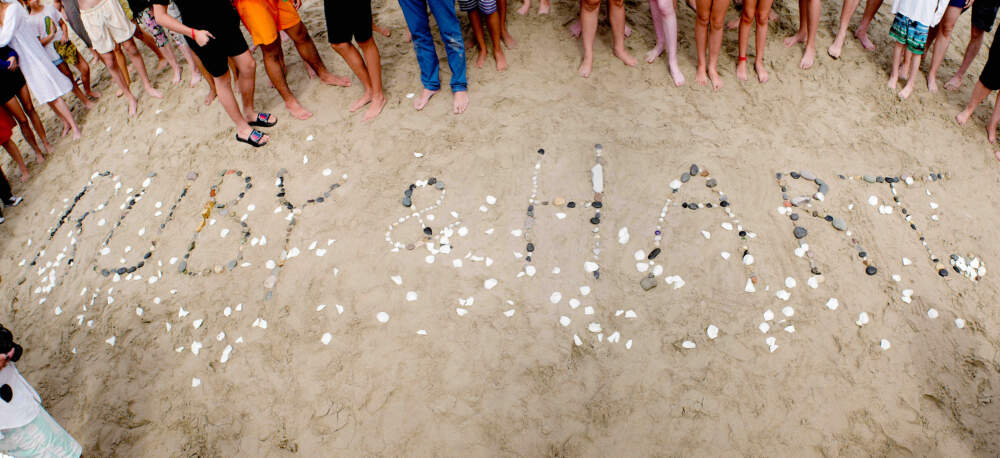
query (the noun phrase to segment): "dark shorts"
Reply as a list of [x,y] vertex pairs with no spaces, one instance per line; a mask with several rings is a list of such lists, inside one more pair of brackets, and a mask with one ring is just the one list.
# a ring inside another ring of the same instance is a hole
[[4,104],[20,92],[20,90],[26,83],[26,82],[20,69],[12,71],[4,69],[0,69],[0,104]]
[[996,19],[1000,5],[1000,1],[996,0],[975,0],[972,6],[972,11],[971,24],[975,27],[986,32],[990,32]]
[[371,0],[324,0],[324,8],[327,24],[328,40],[330,44],[348,43],[353,39],[359,43],[367,41],[372,38],[372,19]]
[[966,4],[966,0],[950,0],[949,5],[947,6],[960,8],[964,9]]
[[996,34],[994,38],[993,42],[990,48],[989,56],[981,74],[979,80],[984,86],[992,91],[1000,89],[1000,42],[997,38],[1000,34]]
[[186,37],[187,43],[202,62],[208,72],[214,77],[221,77],[229,71],[228,58],[237,56],[250,50],[240,28],[240,19],[234,12],[233,17],[226,18],[207,30],[214,36],[204,47],[200,46],[190,37]]

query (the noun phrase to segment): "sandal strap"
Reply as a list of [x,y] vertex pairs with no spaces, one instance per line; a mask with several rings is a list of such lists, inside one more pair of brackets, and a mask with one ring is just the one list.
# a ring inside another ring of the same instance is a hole
[[251,134],[248,136],[248,140],[249,140],[255,143],[259,144],[264,134],[261,132],[257,130],[252,130]]
[[266,112],[261,112],[257,114],[257,121],[265,123],[269,122],[269,120],[271,116],[271,114]]

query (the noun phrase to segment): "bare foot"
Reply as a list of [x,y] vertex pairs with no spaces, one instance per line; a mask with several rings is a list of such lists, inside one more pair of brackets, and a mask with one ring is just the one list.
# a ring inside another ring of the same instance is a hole
[[972,115],[972,111],[964,110],[957,115],[956,115],[955,119],[957,124],[961,125],[965,125]]
[[123,90],[119,88],[116,93],[116,98],[119,98],[123,96],[124,95],[124,91]]
[[61,133],[61,137],[65,137],[66,135],[70,130],[70,125],[64,121],[61,123],[63,124],[63,128]]
[[46,157],[42,153],[38,152],[37,154],[36,152],[35,158],[36,162],[40,163],[44,163],[46,161]]
[[314,79],[318,77],[318,75],[313,67],[307,64],[304,64],[305,67],[307,71],[307,76],[310,80]]
[[910,82],[904,86],[904,87],[898,94],[899,98],[905,100],[912,94],[913,88],[914,85]]
[[494,52],[494,56],[496,63],[496,68],[498,72],[504,72],[508,67],[508,63],[505,55],[502,48],[498,47]]
[[301,120],[309,119],[313,114],[300,105],[297,100],[292,99],[292,100],[285,103],[286,107],[291,115],[295,118]]
[[137,113],[138,104],[136,99],[133,97],[129,99],[128,103],[129,107],[128,108],[129,116],[131,117],[135,117]]
[[898,77],[896,74],[892,74],[889,79],[887,83],[888,88],[893,91],[897,90]]
[[620,59],[626,66],[636,66],[639,61],[633,57],[624,49],[616,50],[614,51],[614,55]]
[[530,0],[525,0],[522,6],[522,7],[517,10],[518,15],[524,15],[528,13],[530,9],[531,3],[530,5]]
[[414,108],[419,111],[425,108],[429,101],[433,96],[439,92],[439,90],[434,90],[424,89],[421,95],[414,102]]
[[510,33],[505,30],[503,30],[501,34],[501,39],[502,43],[510,49],[516,49],[517,45],[516,41]]
[[321,77],[321,80],[324,84],[332,86],[347,87],[351,86],[351,82],[348,78],[335,75],[331,73],[327,73]]
[[[43,139],[42,141],[42,145],[44,150],[44,154],[50,154],[53,150],[52,146],[48,141]],[[46,157],[42,154],[40,154],[41,158],[40,162],[44,162]]]
[[407,42],[411,42],[412,40],[412,35],[408,29],[404,34],[404,41]]
[[372,101],[372,96],[367,90],[360,98],[350,105],[349,110],[351,112],[355,112],[363,107]]
[[841,40],[835,39],[834,43],[828,48],[828,55],[835,60],[840,58],[842,51],[843,42]]
[[788,37],[783,40],[784,46],[789,47],[793,46],[796,44],[801,43],[806,41],[805,35],[800,32]]
[[712,83],[713,90],[717,91],[723,87],[723,81],[714,68],[708,70],[709,77]]
[[1000,151],[994,151],[994,153],[993,153],[996,160],[1000,161]]
[[182,75],[180,69],[178,68],[179,69],[174,69],[173,73],[173,78],[171,82],[172,86],[173,85],[179,84],[182,80]]
[[30,178],[30,174],[27,169],[28,168],[21,168],[20,173],[20,180],[22,184],[27,182]]
[[672,78],[676,87],[679,87],[685,84],[685,78],[679,68],[675,59],[675,61],[669,63],[668,66]]
[[664,46],[658,45],[646,53],[646,63],[652,63],[664,52]]
[[745,58],[740,58],[737,63],[736,70],[736,75],[738,80],[744,82],[748,80],[747,68],[747,64]]
[[696,71],[696,84],[703,86],[707,85],[708,80],[707,72],[705,66],[699,65]]
[[808,70],[814,65],[815,59],[815,48],[807,47],[802,58],[800,62],[800,69],[804,70]]
[[475,62],[475,66],[478,68],[482,68],[485,63],[487,57],[486,52],[482,51],[484,50],[479,50],[477,54],[477,57]]
[[159,91],[151,86],[147,86],[146,88],[145,86],[145,92],[152,97],[161,99],[163,98],[163,94]]
[[755,62],[755,70],[758,76],[759,83],[763,84],[764,83],[768,82],[769,78],[769,74],[765,66],[762,62]]
[[570,32],[574,38],[579,38],[582,31],[582,27],[580,22],[578,19],[571,23],[568,27]]
[[[159,71],[163,69],[167,64],[167,63],[164,59],[160,59],[157,64],[155,68],[155,71]],[[131,69],[131,64],[129,67],[130,71]]]
[[217,93],[214,91],[210,91],[206,96],[204,100],[204,102],[206,106],[211,105],[213,101],[217,98]]
[[82,134],[78,128],[73,128],[72,131],[72,139],[75,140],[79,140],[82,138]]
[[549,14],[551,9],[551,5],[550,0],[540,0],[540,4],[538,12],[539,15],[545,15]]
[[590,57],[584,56],[578,71],[580,76],[587,78],[591,75],[592,71],[593,58],[591,55]]
[[927,84],[929,92],[933,93],[937,93],[938,91],[938,86],[936,80],[936,78],[929,76],[928,77]]
[[461,114],[465,112],[468,108],[470,101],[469,96],[467,91],[454,92],[454,97],[453,110],[454,114]]
[[386,98],[381,95],[372,99],[372,103],[366,111],[362,119],[363,122],[368,122],[376,118],[381,112],[387,102]]
[[875,46],[866,33],[862,33],[856,32],[855,36],[860,42],[864,49],[870,51],[875,49]]
[[91,90],[91,91],[86,93],[86,95],[95,100],[100,98],[102,94],[99,92],[95,90]]
[[962,83],[962,77],[956,74],[944,85],[945,90],[953,91],[957,90],[961,87]]

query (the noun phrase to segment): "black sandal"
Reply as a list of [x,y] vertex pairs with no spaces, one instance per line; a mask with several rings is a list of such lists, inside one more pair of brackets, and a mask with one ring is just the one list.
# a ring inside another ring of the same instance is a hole
[[277,120],[269,121],[272,115],[270,113],[262,112],[257,114],[256,120],[248,123],[250,126],[257,127],[271,127],[277,124]]
[[247,143],[255,147],[260,147],[267,144],[260,141],[263,139],[264,133],[257,130],[252,130],[247,139],[240,138],[237,133],[236,138],[239,142]]

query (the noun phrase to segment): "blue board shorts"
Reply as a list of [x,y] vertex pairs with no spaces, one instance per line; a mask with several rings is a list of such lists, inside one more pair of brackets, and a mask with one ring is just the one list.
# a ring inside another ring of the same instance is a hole
[[929,27],[900,13],[896,13],[895,18],[891,26],[890,35],[893,39],[907,47],[910,52],[917,55],[922,55],[925,51]]

